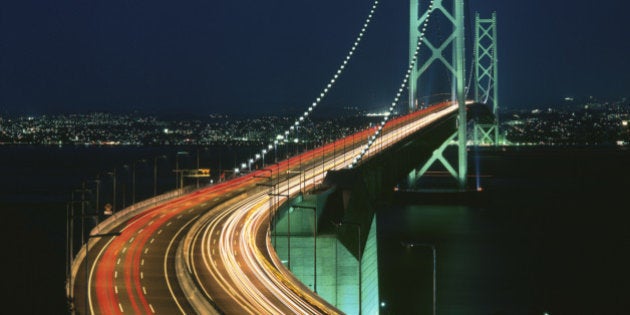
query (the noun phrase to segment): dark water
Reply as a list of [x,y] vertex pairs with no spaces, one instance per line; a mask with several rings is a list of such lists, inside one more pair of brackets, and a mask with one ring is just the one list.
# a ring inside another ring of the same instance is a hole
[[[381,285],[384,314],[431,314],[432,256],[428,246],[418,246],[407,250],[400,242],[426,243],[435,246],[437,255],[437,309],[439,314],[541,314],[545,311],[555,314],[625,314],[629,308],[630,267],[630,152],[611,149],[564,150],[527,149],[517,151],[481,152],[479,162],[484,192],[467,201],[458,201],[451,197],[420,195],[399,196],[398,202],[379,211]],[[179,156],[182,167],[196,167],[196,148],[169,147],[163,148],[121,147],[114,148],[82,147],[6,147],[0,147],[0,210],[2,214],[3,260],[5,279],[2,283],[5,300],[14,302],[23,314],[62,314],[66,312],[64,287],[65,271],[65,214],[71,191],[81,187],[81,183],[116,167],[119,190],[125,182],[127,204],[131,201],[130,171],[121,166],[143,158],[149,162],[137,164],[137,200],[152,195],[153,157],[163,154],[168,158],[158,162],[159,192],[174,188],[174,156],[179,151],[189,151],[190,156]],[[200,152],[201,167],[211,167],[213,174],[220,168],[230,169],[247,155],[248,148],[203,148]],[[111,176],[102,175],[101,204],[111,199]],[[471,173],[475,161],[471,155]]]
[[592,314],[627,314],[630,309],[630,221],[630,152],[613,149],[565,149],[559,150],[527,149],[480,153],[483,193],[459,201],[457,196],[429,194],[398,195],[397,203],[384,208],[379,213],[381,288],[381,299],[386,303],[383,314],[431,314],[433,264],[430,246],[403,247],[400,241],[422,243],[435,246],[437,259],[437,314]]
[[[67,314],[65,297],[66,231],[66,206],[75,191],[75,200],[80,201],[82,184],[86,180],[86,188],[94,194],[86,193],[86,208],[93,208],[96,203],[96,184],[92,181],[99,175],[101,182],[99,189],[99,208],[102,209],[104,204],[113,202],[113,179],[108,173],[116,169],[118,209],[132,202],[132,173],[134,161],[145,159],[145,162],[136,162],[136,200],[142,200],[153,195],[154,172],[154,157],[164,155],[157,163],[158,174],[157,179],[158,193],[174,189],[176,184],[173,170],[177,161],[179,168],[197,168],[197,147],[70,147],[0,146],[0,206],[4,263],[3,300],[13,301],[21,314]],[[253,148],[241,147],[201,147],[199,151],[200,168],[211,168],[211,174],[215,179],[220,170],[233,168],[236,161],[244,160]],[[189,155],[181,155],[176,159],[177,152],[189,152]],[[81,220],[75,220],[77,235]],[[195,180],[189,180],[184,184],[196,184]],[[76,202],[75,206],[79,212],[80,203]],[[80,248],[77,241],[75,249]],[[86,220],[88,227],[90,220]]]

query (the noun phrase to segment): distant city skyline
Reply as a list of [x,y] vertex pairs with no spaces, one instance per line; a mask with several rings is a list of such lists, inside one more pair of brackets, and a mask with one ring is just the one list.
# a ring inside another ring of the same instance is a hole
[[[36,117],[24,116],[13,119],[0,116],[0,145],[14,145],[19,144],[38,145],[133,146],[178,146],[187,145],[206,146],[211,145],[244,146],[259,146],[267,143],[283,130],[287,129],[293,122],[290,116],[237,117],[229,115],[212,115],[187,119],[163,119],[138,113],[126,115],[119,115],[103,113],[48,115]],[[621,101],[600,103],[588,100],[569,100],[557,108],[517,109],[502,111],[501,128],[508,145],[577,146],[589,145],[594,146],[628,146],[630,142],[630,104]],[[294,146],[294,140],[299,139],[298,146],[311,146],[333,139],[337,139],[363,129],[374,123],[378,123],[382,117],[373,113],[348,111],[347,115],[314,119],[305,124],[299,135],[284,140]]]
[[[236,2],[196,1],[176,5],[162,0],[147,2],[108,1],[100,3],[67,1],[47,2],[25,0],[2,5],[0,24],[0,114],[86,113],[96,111],[127,112],[136,111],[160,114],[278,114],[304,110],[320,92],[352,44],[371,5],[370,1],[357,0],[304,2],[286,1],[267,3],[249,0]],[[567,97],[584,97],[621,98],[627,96],[630,83],[630,45],[625,28],[619,26],[630,5],[619,1],[603,5],[581,0],[569,3],[537,0],[526,2],[468,0],[468,13],[479,11],[484,18],[496,10],[498,17],[499,75],[500,106],[506,108],[526,108],[550,105]],[[390,102],[407,64],[408,44],[408,1],[382,1],[362,43],[345,72],[319,109],[331,111],[342,106],[358,106],[366,110],[377,110]]]

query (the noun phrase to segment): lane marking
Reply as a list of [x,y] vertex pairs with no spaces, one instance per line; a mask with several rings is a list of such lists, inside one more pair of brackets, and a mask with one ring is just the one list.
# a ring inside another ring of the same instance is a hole
[[161,228],[158,232],[158,234],[161,234],[163,230]]
[[142,280],[143,278],[143,272],[140,272],[140,276]]
[[147,295],[146,287],[144,285],[142,288],[144,294]]
[[143,258],[141,261],[141,266],[143,266],[145,261]]
[[114,278],[117,278],[118,276],[118,272],[116,271],[115,270]]
[[172,238],[168,245],[166,249],[166,253],[164,256],[163,269],[164,267],[164,277],[166,281],[169,291],[171,295],[182,314],[186,314],[186,313],[180,304],[178,298],[175,294],[172,287],[171,282],[169,278],[167,262],[168,262],[169,254],[170,250],[179,234],[189,225],[197,219],[200,215],[197,215],[191,219],[178,230]]
[[132,237],[129,239],[129,243],[132,243],[135,238],[136,237]]
[[146,248],[144,252],[146,255],[148,253],[149,249],[150,248]]
[[155,314],[156,313],[152,305],[153,304],[149,304],[150,308],[153,314],[154,313]]
[[121,261],[121,258],[118,258],[117,263],[117,265],[119,265]]
[[118,303],[120,311],[123,312],[124,312],[123,308],[121,303],[119,301],[119,305]]
[[150,241],[150,244],[152,244],[155,240],[153,237]]
[[115,289],[115,293],[118,294],[119,292],[118,291],[118,287],[116,284],[114,288]]

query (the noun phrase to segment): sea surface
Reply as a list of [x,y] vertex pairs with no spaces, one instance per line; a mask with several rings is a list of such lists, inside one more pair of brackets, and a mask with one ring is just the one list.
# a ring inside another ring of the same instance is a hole
[[[481,192],[469,194],[427,193],[427,186],[420,192],[397,194],[395,201],[379,210],[379,260],[382,314],[433,314],[433,245],[436,253],[436,297],[437,314],[629,314],[630,303],[630,151],[615,148],[508,148],[503,150],[486,149],[479,152],[469,151],[469,165],[472,176],[479,170]],[[424,244],[410,247],[403,244]]]
[[[378,209],[380,289],[383,314],[431,314],[433,306],[433,247],[435,251],[436,306],[438,314],[598,314],[626,314],[630,308],[630,220],[630,152],[616,148],[509,148],[470,151],[469,164],[471,174],[479,173],[480,193],[458,194],[427,192],[400,192],[394,200]],[[95,178],[101,179],[99,203],[111,202],[112,170],[116,169],[118,190],[125,189],[124,203],[131,203],[131,165],[136,161],[137,201],[153,195],[153,157],[165,155],[166,159],[158,159],[158,192],[174,189],[176,183],[173,172],[177,152],[189,152],[176,158],[181,168],[196,168],[197,147],[72,147],[0,146],[0,209],[4,244],[3,259],[5,279],[2,283],[5,301],[9,301],[24,314],[63,314],[67,312],[65,296],[66,207],[74,192],[78,201],[83,180],[92,193],[96,191]],[[231,169],[251,152],[252,148],[206,147],[199,150],[201,168],[210,168],[214,177],[220,169]],[[119,207],[124,202],[121,192],[118,197]],[[95,204],[95,195],[85,197]],[[471,185],[476,187],[476,180],[471,178]]]
[[[197,167],[197,155],[200,168],[209,168],[215,181],[223,170],[232,169],[248,157],[257,148],[245,147],[190,147],[180,146],[158,147],[116,146],[20,146],[0,146],[0,194],[1,236],[4,241],[3,262],[6,281],[2,281],[3,300],[12,301],[19,314],[67,314],[65,287],[66,271],[66,213],[68,205],[74,205],[76,213],[80,213],[81,199],[88,200],[85,204],[86,213],[95,208],[97,191],[101,214],[105,204],[113,204],[113,174],[116,170],[117,209],[130,204],[133,197],[132,181],[134,166],[136,177],[136,201],[153,196],[155,161],[157,156],[157,194],[174,189],[177,184],[173,169],[192,169]],[[196,185],[196,179],[188,179],[184,185]],[[80,219],[75,221],[75,231],[80,231]],[[96,222],[86,221],[86,231]],[[200,179],[200,185],[208,184],[209,179]],[[77,236],[75,250],[79,248],[80,240]],[[98,178],[100,182],[98,188],[94,180]],[[233,175],[226,172],[226,179]]]

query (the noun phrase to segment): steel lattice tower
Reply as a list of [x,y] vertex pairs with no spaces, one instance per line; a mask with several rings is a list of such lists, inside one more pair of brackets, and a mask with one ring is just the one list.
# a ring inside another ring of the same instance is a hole
[[[409,84],[409,111],[417,110],[417,82],[433,63],[441,62],[452,76],[452,99],[458,103],[458,131],[442,146],[435,152],[433,157],[419,171],[412,171],[409,177],[410,182],[415,182],[417,178],[421,177],[435,161],[439,160],[457,180],[461,189],[465,188],[467,173],[467,153],[466,149],[467,127],[465,96],[465,58],[464,5],[463,0],[452,0],[452,9],[449,11],[444,4],[446,0],[436,0],[432,1],[429,9],[420,16],[420,0],[410,0],[410,39],[409,44],[410,54],[409,58],[410,64],[422,30],[422,26],[428,18],[429,10],[440,11],[452,25],[452,31],[439,46],[434,45],[425,36],[422,40],[424,45],[432,52],[424,64],[418,65],[412,68]],[[447,145],[457,138],[458,150],[458,170],[456,170],[443,158],[442,154]],[[445,54],[449,44],[452,48],[451,61]]]
[[475,102],[482,103],[492,106],[492,112],[495,120],[491,123],[476,123],[474,129],[474,141],[475,145],[484,144],[491,144],[498,145],[499,141],[498,88],[498,73],[497,44],[496,13],[495,11],[490,19],[481,19],[479,13],[476,14],[475,23],[474,58],[475,76],[474,92]]

